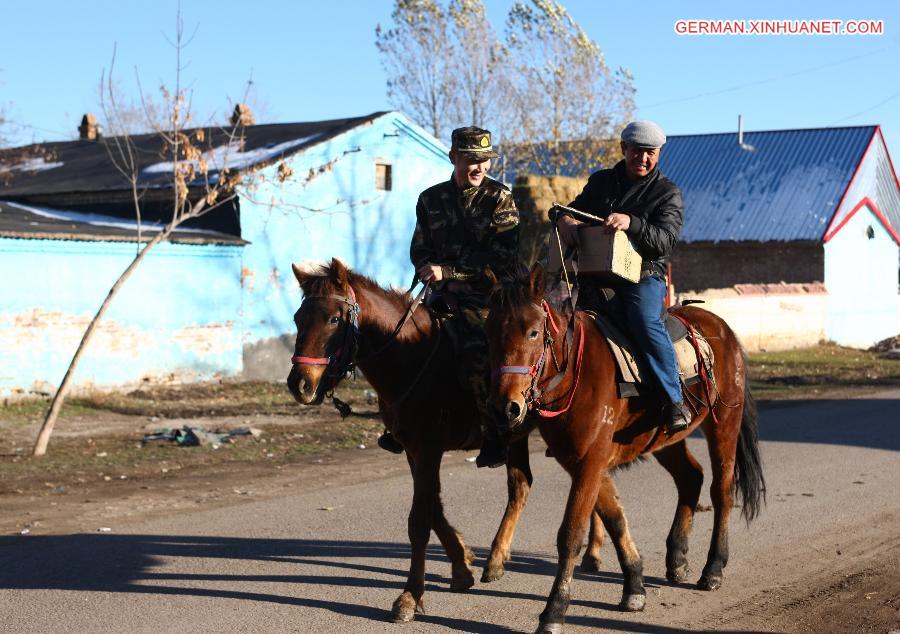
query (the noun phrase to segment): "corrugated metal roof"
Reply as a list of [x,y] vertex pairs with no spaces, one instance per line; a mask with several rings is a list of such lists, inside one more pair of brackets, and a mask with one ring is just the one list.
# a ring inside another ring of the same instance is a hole
[[660,169],[683,190],[685,205],[685,223],[681,238],[685,242],[820,240],[876,130],[876,126],[749,132],[744,134],[744,148],[739,146],[736,133],[669,136],[660,158]]

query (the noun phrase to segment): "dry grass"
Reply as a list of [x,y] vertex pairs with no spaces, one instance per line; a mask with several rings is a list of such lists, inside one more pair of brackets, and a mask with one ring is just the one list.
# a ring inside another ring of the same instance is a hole
[[868,390],[884,387],[900,387],[900,360],[880,358],[877,353],[825,344],[809,348],[778,352],[755,353],[750,355],[750,369],[751,387],[758,398],[775,400],[803,398],[833,392]]

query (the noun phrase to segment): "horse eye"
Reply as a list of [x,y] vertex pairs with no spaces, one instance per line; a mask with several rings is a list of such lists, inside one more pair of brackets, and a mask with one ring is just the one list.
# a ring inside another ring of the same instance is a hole
[[532,340],[537,338],[539,334],[537,330],[532,330],[529,334],[529,338],[532,339]]
[[329,323],[333,325],[337,325],[340,321],[340,320],[339,316],[332,316],[329,321]]

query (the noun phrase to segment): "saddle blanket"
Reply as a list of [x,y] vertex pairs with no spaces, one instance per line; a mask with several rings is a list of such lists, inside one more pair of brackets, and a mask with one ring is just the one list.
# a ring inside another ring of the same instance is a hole
[[[638,386],[646,382],[645,375],[649,375],[649,370],[632,351],[636,348],[631,341],[613,321],[609,316],[591,311],[586,311],[607,340],[616,362],[619,398],[628,398],[639,394]],[[700,353],[699,359],[686,327],[683,323],[671,314],[666,314],[666,327],[674,346],[681,381],[685,388],[700,381],[700,362],[704,363],[710,377],[713,377],[712,371],[714,359],[711,347],[706,339],[694,329]],[[650,385],[655,389],[655,382],[651,381]]]

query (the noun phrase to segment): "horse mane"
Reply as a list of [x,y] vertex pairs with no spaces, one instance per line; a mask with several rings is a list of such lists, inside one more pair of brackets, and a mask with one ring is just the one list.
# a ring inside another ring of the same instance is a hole
[[520,276],[511,280],[503,281],[494,288],[490,296],[490,302],[492,307],[501,308],[513,311],[533,305],[535,301],[531,294],[528,278]]
[[[319,263],[308,268],[309,276],[299,285],[305,296],[336,294],[341,292],[337,280],[337,273],[333,263]],[[382,296],[405,310],[409,297],[406,292],[395,289],[386,289],[370,278],[347,268],[348,282],[355,288]]]
[[[340,278],[345,275],[348,283],[355,291],[357,295],[364,294],[375,300],[375,306],[381,307],[366,311],[366,319],[374,328],[385,333],[392,332],[396,326],[399,316],[405,313],[411,301],[409,293],[392,288],[386,289],[370,278],[362,274],[354,272],[342,264],[332,259],[331,263],[304,265],[305,276],[300,286],[305,297],[335,295],[346,293],[341,287]],[[416,342],[429,328],[416,319],[411,322],[415,327],[410,330],[404,329],[405,334],[397,338]],[[390,314],[388,307],[396,311],[396,315]]]

